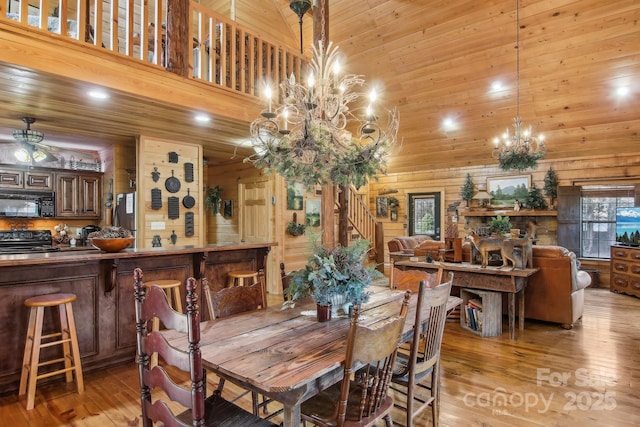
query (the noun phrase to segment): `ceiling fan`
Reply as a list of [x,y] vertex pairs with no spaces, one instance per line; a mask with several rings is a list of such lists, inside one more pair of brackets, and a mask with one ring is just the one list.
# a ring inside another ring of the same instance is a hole
[[26,125],[26,129],[17,129],[13,130],[13,137],[18,144],[18,147],[14,153],[15,157],[22,162],[29,162],[33,163],[46,161],[49,162],[58,160],[57,156],[51,153],[52,148],[40,142],[44,139],[44,133],[37,131],[31,129],[31,125],[37,120],[32,117],[23,117],[22,120]]

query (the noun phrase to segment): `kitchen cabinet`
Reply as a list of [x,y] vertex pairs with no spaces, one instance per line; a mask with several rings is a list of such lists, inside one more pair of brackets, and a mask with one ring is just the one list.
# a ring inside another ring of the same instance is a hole
[[[24,255],[0,255],[0,319],[4,327],[0,328],[0,340],[3,350],[0,366],[0,389],[4,394],[18,390],[27,326],[28,310],[23,301],[31,296],[57,292],[75,293],[77,297],[73,307],[84,374],[124,363],[132,363],[135,357],[136,341],[134,301],[133,272],[136,267],[142,268],[146,282],[170,278],[184,282],[187,277],[207,278],[213,292],[223,288],[228,272],[251,268],[263,271],[266,278],[267,255],[274,243],[232,243],[224,245],[186,246],[146,249],[129,249],[116,253],[106,253],[93,250],[56,252]],[[204,320],[210,318],[205,304],[201,304],[201,315]],[[203,287],[198,285],[199,300],[204,301]],[[53,315],[44,317],[47,324],[54,322]],[[181,289],[183,302],[185,289],[184,285]]]
[[93,218],[100,218],[101,214],[101,174],[88,172],[56,172],[56,217]]
[[30,168],[26,170],[21,167],[12,167],[9,166],[0,168],[0,188],[22,190],[47,191],[53,191],[53,173],[49,171],[41,171]]

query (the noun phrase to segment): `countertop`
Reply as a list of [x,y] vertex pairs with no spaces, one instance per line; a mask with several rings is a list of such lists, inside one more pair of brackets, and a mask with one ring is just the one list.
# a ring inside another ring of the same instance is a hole
[[202,246],[196,246],[192,245],[182,246],[126,249],[120,252],[110,253],[100,251],[92,247],[86,247],[66,248],[58,252],[52,252],[29,254],[22,254],[0,255],[0,267],[65,263],[96,261],[104,259],[112,259],[135,258],[139,257],[198,253],[203,252],[214,252],[240,250],[277,246],[277,243],[272,242],[262,243],[248,243],[233,242],[229,243],[210,244]]

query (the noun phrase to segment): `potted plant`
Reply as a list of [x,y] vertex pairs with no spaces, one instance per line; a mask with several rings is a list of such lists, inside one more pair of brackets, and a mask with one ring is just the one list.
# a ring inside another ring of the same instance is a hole
[[206,209],[211,210],[212,214],[215,215],[219,214],[222,189],[218,184],[214,187],[208,187],[207,192],[205,198],[205,205]]
[[299,223],[297,223],[297,215],[298,214],[294,213],[293,214],[292,220],[288,223],[287,228],[287,233],[291,235],[292,236],[299,236],[305,233],[306,228],[305,224]]
[[373,279],[383,276],[375,269],[375,265],[364,265],[369,246],[369,241],[363,239],[354,241],[350,246],[346,247],[339,245],[333,248],[324,248],[314,236],[312,240],[313,250],[305,267],[292,273],[292,280],[286,292],[287,304],[291,305],[295,301],[310,296],[316,301],[320,314],[320,308],[331,306],[336,295],[345,295],[342,304],[343,311],[348,311],[347,304],[359,305],[368,301],[370,293],[367,289]]
[[557,196],[558,178],[557,173],[551,166],[544,177],[544,186],[543,188],[545,193],[550,199],[550,206],[552,209],[555,205],[555,200]]
[[494,234],[502,236],[506,234],[510,234],[510,230],[513,229],[508,216],[503,217],[500,215],[495,216],[497,217],[492,218],[489,224],[489,231]]

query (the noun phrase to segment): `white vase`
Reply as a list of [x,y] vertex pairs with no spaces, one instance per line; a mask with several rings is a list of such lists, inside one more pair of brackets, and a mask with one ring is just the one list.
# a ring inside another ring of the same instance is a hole
[[343,306],[347,303],[346,296],[345,294],[336,294],[331,297],[331,309],[333,317],[338,315],[338,311],[342,309],[343,311]]

